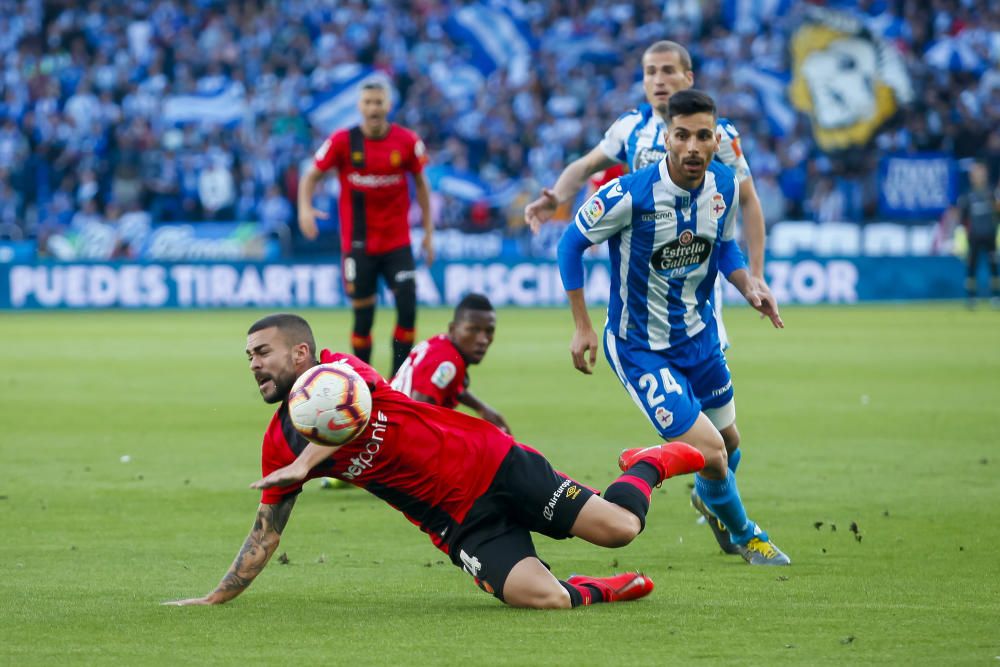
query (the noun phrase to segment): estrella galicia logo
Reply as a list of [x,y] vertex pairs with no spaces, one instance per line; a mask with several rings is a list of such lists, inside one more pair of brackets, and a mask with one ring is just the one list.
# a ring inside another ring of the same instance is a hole
[[666,151],[653,148],[642,148],[637,150],[633,161],[635,170],[637,170],[661,160],[666,156]]
[[709,241],[698,236],[689,230],[684,230],[678,238],[662,246],[653,253],[651,260],[651,265],[654,270],[667,273],[670,279],[688,273],[708,259],[711,253],[712,246]]

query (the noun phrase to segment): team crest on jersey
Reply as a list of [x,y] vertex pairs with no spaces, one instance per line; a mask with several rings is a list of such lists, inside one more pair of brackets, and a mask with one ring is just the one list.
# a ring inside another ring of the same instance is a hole
[[431,378],[431,381],[434,385],[443,390],[450,384],[457,374],[457,369],[454,363],[449,361],[445,361],[438,366]]
[[717,220],[723,216],[727,208],[724,196],[720,193],[716,192],[712,197],[709,209],[709,214],[712,220]]
[[651,267],[669,279],[685,275],[689,273],[708,259],[711,253],[712,245],[710,241],[696,235],[689,230],[685,230],[677,238],[662,246],[653,253],[651,260]]
[[402,161],[402,157],[398,150],[392,150],[389,157],[391,166],[396,167],[400,166]]
[[582,214],[589,226],[596,224],[603,216],[605,212],[605,206],[603,200],[598,196],[594,196],[585,204],[582,210]]

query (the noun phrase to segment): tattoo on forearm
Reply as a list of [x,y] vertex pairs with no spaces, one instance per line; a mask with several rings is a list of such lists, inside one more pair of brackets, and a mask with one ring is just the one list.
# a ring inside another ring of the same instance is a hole
[[278,545],[278,540],[288,521],[295,502],[295,496],[291,496],[273,505],[262,505],[258,512],[252,529],[229,570],[217,587],[217,592],[237,594],[247,588],[253,580],[264,568]]

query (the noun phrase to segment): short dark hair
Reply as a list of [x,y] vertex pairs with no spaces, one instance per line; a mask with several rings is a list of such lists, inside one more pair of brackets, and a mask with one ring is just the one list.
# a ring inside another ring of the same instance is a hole
[[387,95],[391,95],[391,90],[390,85],[387,79],[381,76],[374,76],[363,81],[360,86],[361,91],[377,90],[382,92]]
[[277,313],[263,317],[251,325],[247,332],[248,335],[269,328],[277,328],[282,334],[287,342],[291,345],[306,343],[311,355],[316,356],[316,343],[310,326],[306,320],[300,316],[289,313]]
[[643,61],[647,55],[655,53],[670,52],[677,54],[681,65],[685,71],[692,71],[692,60],[690,54],[686,48],[680,44],[676,42],[668,40],[660,40],[649,46],[644,52],[642,57]]
[[494,307],[485,295],[478,293],[469,293],[463,297],[456,307],[454,314],[454,320],[457,321],[462,317],[462,313],[469,311],[494,311]]
[[677,116],[685,116],[700,113],[710,113],[713,117],[717,117],[716,105],[713,98],[700,90],[691,89],[674,92],[670,97],[668,105],[668,118],[672,119]]

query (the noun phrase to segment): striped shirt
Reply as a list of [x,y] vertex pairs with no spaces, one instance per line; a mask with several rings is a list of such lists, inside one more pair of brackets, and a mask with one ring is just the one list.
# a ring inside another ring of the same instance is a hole
[[726,275],[746,265],[733,236],[738,205],[737,182],[733,170],[714,160],[709,166],[701,187],[689,192],[670,181],[666,159],[655,164],[611,182],[599,190],[582,206],[560,245],[560,266],[567,291],[580,286],[573,263],[581,263],[582,248],[608,240],[612,274],[607,329],[635,346],[658,351],[684,344],[716,319],[709,299],[718,271]]

